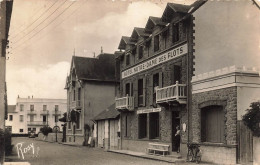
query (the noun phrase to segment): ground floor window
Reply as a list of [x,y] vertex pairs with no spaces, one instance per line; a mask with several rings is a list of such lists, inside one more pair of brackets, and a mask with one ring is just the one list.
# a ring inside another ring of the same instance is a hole
[[28,132],[31,132],[31,128],[28,128]]
[[71,129],[71,122],[69,122],[68,125],[68,129]]
[[142,138],[146,138],[147,136],[147,114],[140,114],[138,120],[139,120],[138,124],[139,123],[138,127],[139,129],[139,136],[140,140]]
[[80,121],[81,116],[80,113],[77,112],[76,115],[77,120],[76,121],[76,129],[80,129],[80,123],[81,119]]
[[224,143],[225,139],[224,132],[225,123],[223,107],[221,106],[207,106],[209,107],[202,108],[201,111],[201,141],[204,142],[220,143]]
[[20,133],[23,133],[23,129],[20,129]]
[[160,131],[159,126],[159,112],[155,112],[157,113],[150,113],[149,116],[150,114],[149,119],[150,117],[149,121],[150,139],[155,139],[159,138],[159,129]]

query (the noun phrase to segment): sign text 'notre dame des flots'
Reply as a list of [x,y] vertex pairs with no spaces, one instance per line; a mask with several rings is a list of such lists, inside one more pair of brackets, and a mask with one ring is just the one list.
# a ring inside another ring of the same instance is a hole
[[123,79],[127,77],[131,76],[135,74],[151,68],[155,66],[178,57],[187,53],[187,44],[185,44],[178,47],[164,53],[152,59],[142,63],[138,65],[128,69],[122,72],[122,79]]

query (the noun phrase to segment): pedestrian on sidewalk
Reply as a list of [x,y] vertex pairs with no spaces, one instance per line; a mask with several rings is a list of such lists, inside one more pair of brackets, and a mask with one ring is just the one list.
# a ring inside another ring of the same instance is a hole
[[176,138],[175,143],[175,148],[177,148],[177,153],[181,152],[180,151],[180,128],[178,124],[176,127],[175,140]]

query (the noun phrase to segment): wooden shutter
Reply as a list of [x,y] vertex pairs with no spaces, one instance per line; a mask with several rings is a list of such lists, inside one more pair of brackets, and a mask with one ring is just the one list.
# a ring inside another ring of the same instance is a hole
[[146,75],[143,79],[143,106],[145,106],[146,102]]
[[129,85],[130,85],[130,92],[129,92],[131,97],[132,95],[133,97],[133,83],[131,81]]
[[138,107],[138,79],[136,79],[135,78],[134,83],[135,84],[133,89],[134,93],[133,91],[134,101],[134,106],[137,107]]
[[123,97],[126,96],[126,84],[123,84]]
[[159,72],[159,88],[162,88],[163,86],[163,73],[161,72]]

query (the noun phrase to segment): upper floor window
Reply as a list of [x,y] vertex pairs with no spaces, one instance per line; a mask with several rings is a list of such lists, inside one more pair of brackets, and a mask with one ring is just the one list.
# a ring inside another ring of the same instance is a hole
[[58,111],[59,109],[59,105],[55,105],[55,111]]
[[179,39],[179,23],[175,24],[173,26],[173,43],[174,43],[178,41],[179,41],[180,37]]
[[22,104],[20,104],[20,111],[24,111],[24,105]]
[[126,56],[126,65],[130,65],[130,55],[128,53]]
[[181,82],[181,66],[177,65],[174,65],[173,67],[173,71],[172,84],[176,84],[176,82],[177,80],[180,84]]
[[47,105],[43,105],[43,111],[46,111],[47,109]]
[[12,121],[13,119],[13,115],[9,115],[9,121]]
[[81,100],[81,88],[78,88],[78,100]]
[[81,117],[80,113],[76,113],[77,120],[76,121],[76,129],[80,129],[80,124],[81,120],[80,119]]
[[34,105],[30,105],[30,111],[34,111]]
[[125,86],[125,96],[128,95],[129,96],[133,96],[133,83],[127,83]]
[[19,118],[21,123],[22,122],[24,121],[23,115],[18,116],[21,118]]
[[146,82],[145,84],[145,78],[141,79],[139,79],[138,82],[138,106],[145,106],[145,86]]
[[73,101],[77,100],[76,99],[76,92],[74,88],[73,93]]
[[155,35],[157,36],[154,36],[154,52],[155,52],[159,50],[159,35]]
[[139,46],[138,51],[138,57],[139,59],[143,58],[143,46]]

